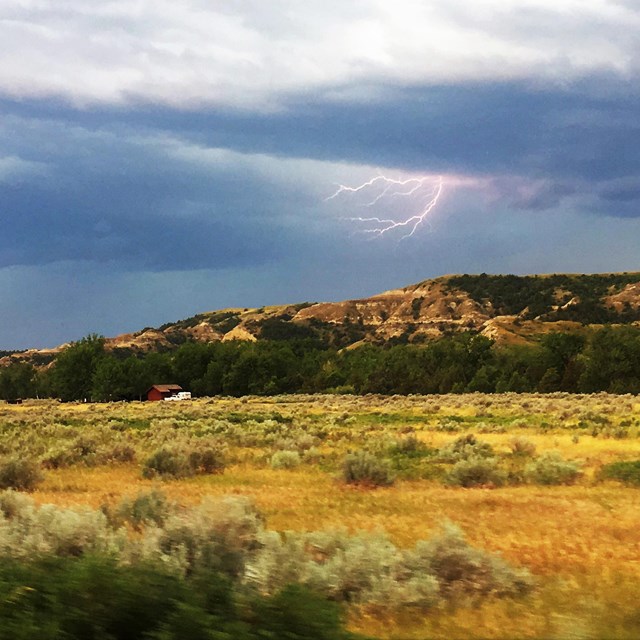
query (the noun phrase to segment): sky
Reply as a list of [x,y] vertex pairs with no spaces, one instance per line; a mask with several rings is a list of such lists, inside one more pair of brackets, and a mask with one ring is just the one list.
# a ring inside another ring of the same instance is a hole
[[640,6],[637,0],[303,0],[0,0],[0,350],[50,347],[94,333],[110,336],[184,318],[206,310],[362,297],[449,273],[519,273],[640,271]]

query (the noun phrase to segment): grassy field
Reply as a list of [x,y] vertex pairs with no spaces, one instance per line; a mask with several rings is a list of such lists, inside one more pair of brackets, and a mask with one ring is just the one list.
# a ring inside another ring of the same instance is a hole
[[[198,504],[204,496],[243,495],[251,498],[266,519],[266,527],[279,531],[311,531],[345,528],[349,531],[386,531],[394,543],[405,548],[431,536],[444,521],[459,525],[471,545],[500,555],[512,565],[528,568],[535,578],[535,590],[519,598],[473,598],[422,610],[358,606],[350,608],[350,629],[381,638],[640,638],[640,487],[602,478],[602,466],[619,461],[640,459],[640,399],[630,396],[515,395],[473,396],[390,397],[312,396],[198,400],[187,403],[63,404],[36,401],[19,405],[0,405],[0,453],[32,458],[45,468],[44,480],[30,493],[37,503],[98,508],[158,487],[169,497],[184,505]],[[141,470],[149,456],[161,447],[187,450],[207,442],[224,453],[225,470],[210,474],[144,477]],[[452,481],[452,445],[472,433],[476,443],[487,444],[501,479],[464,488]],[[345,454],[362,449],[388,461],[396,481],[390,486],[376,488],[343,482],[340,474]],[[548,452],[555,452],[580,471],[563,484],[546,484],[530,470]],[[277,468],[277,453],[293,451],[291,468]]]

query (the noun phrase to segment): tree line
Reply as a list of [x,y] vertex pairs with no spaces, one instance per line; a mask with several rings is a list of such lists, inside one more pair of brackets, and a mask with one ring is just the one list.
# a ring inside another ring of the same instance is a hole
[[145,392],[152,384],[177,383],[197,396],[228,395],[233,396],[293,393],[420,394],[478,392],[590,392],[640,393],[640,327],[606,327],[583,334],[548,333],[531,345],[498,346],[485,337],[471,332],[451,336],[423,345],[367,345],[342,350],[318,345],[317,341],[303,339],[213,343],[185,343],[172,352],[123,357],[106,349],[104,337],[90,335],[66,348],[48,369],[37,369],[26,363],[13,364],[0,370],[0,398],[7,400],[34,397],[52,397],[67,401],[79,400],[108,401],[144,399]]

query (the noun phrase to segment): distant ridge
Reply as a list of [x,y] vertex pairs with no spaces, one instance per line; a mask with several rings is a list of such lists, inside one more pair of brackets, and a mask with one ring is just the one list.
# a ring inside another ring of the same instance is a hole
[[[382,293],[366,298],[328,303],[304,303],[256,308],[236,308],[207,312],[179,321],[107,339],[107,349],[127,355],[171,350],[187,341],[266,340],[310,339],[338,348],[354,347],[364,343],[421,343],[464,331],[475,331],[501,344],[528,343],[542,334],[553,331],[572,332],[584,330],[584,326],[606,324],[640,324],[640,272],[583,275],[579,274],[557,274],[524,276],[506,275],[448,275]],[[29,362],[41,366],[50,363],[66,345],[47,350],[29,350],[6,354],[0,360],[4,366],[13,362]]]

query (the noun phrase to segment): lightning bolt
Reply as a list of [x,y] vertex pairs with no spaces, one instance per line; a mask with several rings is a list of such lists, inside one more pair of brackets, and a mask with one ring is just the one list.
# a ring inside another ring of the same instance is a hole
[[342,196],[354,195],[359,193],[373,199],[365,203],[365,207],[384,206],[389,210],[391,200],[399,198],[412,198],[420,208],[418,212],[405,218],[388,214],[387,217],[376,216],[364,217],[352,217],[346,219],[364,225],[359,232],[378,236],[382,236],[395,230],[402,229],[408,231],[399,239],[403,240],[412,236],[437,205],[443,191],[444,181],[442,177],[425,176],[402,179],[390,178],[384,175],[378,175],[357,186],[338,185],[338,189],[324,201],[330,201]]

